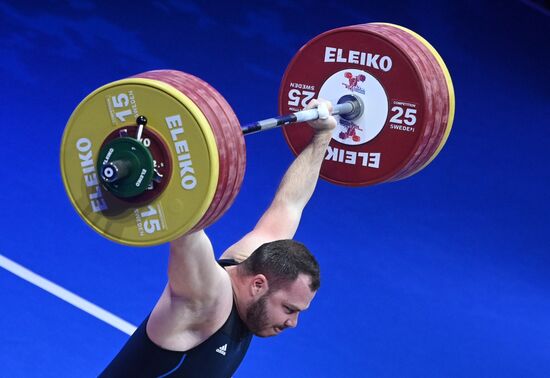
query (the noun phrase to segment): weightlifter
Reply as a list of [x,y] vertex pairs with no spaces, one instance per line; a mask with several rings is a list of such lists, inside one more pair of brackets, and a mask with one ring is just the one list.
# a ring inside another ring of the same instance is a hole
[[101,375],[102,377],[231,377],[243,359],[253,335],[264,337],[279,335],[284,329],[297,327],[299,314],[308,308],[320,285],[320,271],[316,260],[304,245],[293,240],[304,208],[312,195],[318,179],[320,168],[336,122],[331,114],[332,103],[322,100],[312,100],[307,108],[319,107],[320,119],[309,123],[315,132],[311,142],[297,157],[286,172],[270,206],[260,219],[253,230],[223,253],[220,261],[216,262],[211,243],[204,230],[189,234],[171,242],[168,269],[168,282],[155,307]]

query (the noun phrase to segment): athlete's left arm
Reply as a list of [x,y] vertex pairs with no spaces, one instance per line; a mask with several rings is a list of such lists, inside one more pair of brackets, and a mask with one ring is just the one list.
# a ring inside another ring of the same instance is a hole
[[[328,145],[331,139],[332,132],[336,125],[336,121],[332,115],[326,119],[310,122],[310,126],[316,131],[307,147],[298,155],[285,174],[270,206],[260,219],[253,230],[225,251],[222,256],[223,259],[234,259],[239,262],[243,261],[256,249],[262,244],[276,240],[293,238],[297,230],[303,210],[310,199],[313,193],[317,183],[321,165]],[[307,108],[317,107],[322,102],[328,109],[329,113],[333,112],[331,103],[323,100],[312,100]]]

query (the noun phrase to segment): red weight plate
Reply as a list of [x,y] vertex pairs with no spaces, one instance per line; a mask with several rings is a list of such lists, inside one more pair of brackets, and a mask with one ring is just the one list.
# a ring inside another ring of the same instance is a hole
[[433,68],[425,54],[421,50],[420,42],[410,34],[403,30],[391,25],[369,24],[362,26],[366,29],[379,33],[389,39],[401,49],[406,52],[415,66],[425,90],[426,100],[426,125],[421,136],[421,141],[413,155],[409,158],[404,166],[391,178],[387,181],[395,181],[398,176],[409,173],[418,162],[422,160],[427,151],[430,147],[430,143],[437,134],[437,126],[436,117],[438,111],[437,107],[439,102],[439,89],[437,80],[434,74]]
[[194,228],[196,230],[203,228],[216,221],[229,207],[234,201],[242,183],[244,175],[246,160],[246,156],[244,140],[238,119],[225,99],[207,83],[196,77],[176,71],[172,71],[173,80],[170,84],[192,99],[201,109],[212,126],[216,140],[219,145],[223,155],[220,159],[220,176],[215,196],[206,214]]
[[201,82],[194,78],[189,85],[198,96],[194,101],[211,117],[215,119],[215,123],[218,130],[219,138],[224,145],[227,153],[223,161],[219,161],[223,166],[224,175],[218,198],[212,205],[205,217],[197,225],[194,229],[201,229],[216,221],[225,209],[234,184],[234,163],[237,159],[237,152],[234,147],[234,143],[231,137],[231,133],[230,125],[221,106],[216,100],[213,92]]
[[240,190],[245,173],[246,163],[246,153],[244,137],[238,120],[233,112],[230,113],[226,112],[227,107],[222,105],[227,103],[224,98],[220,96],[214,96],[214,99],[220,103],[220,116],[225,116],[227,120],[227,124],[232,126],[231,130],[228,127],[229,135],[229,139],[233,142],[231,143],[236,155],[236,159],[232,163],[230,173],[230,178],[229,182],[234,184],[232,186],[228,184],[227,196],[222,208],[217,217],[221,216],[231,206]]
[[205,226],[214,222],[226,211],[233,202],[240,188],[244,174],[245,157],[244,140],[239,124],[238,120],[224,98],[218,92],[205,91],[202,84],[196,83],[202,88],[196,92],[205,97],[204,101],[208,102],[206,106],[211,107],[215,114],[218,120],[217,124],[220,125],[223,131],[224,139],[229,151],[228,157],[226,163],[227,182],[224,188],[222,197],[214,206],[209,218],[204,219],[197,227]]
[[[358,25],[329,31],[315,38],[300,49],[285,72],[279,94],[279,111],[283,114],[299,110],[312,98],[320,96],[328,99],[335,103],[344,95],[352,93],[362,98],[365,105],[364,115],[354,122],[343,122],[341,118],[328,149],[321,171],[321,177],[335,183],[352,186],[371,185],[389,180],[407,164],[410,159],[416,155],[423,144],[422,136],[429,125],[428,101],[419,69],[407,52],[384,35]],[[302,151],[311,139],[313,132],[307,125],[302,124],[284,128],[284,135],[295,154]]]
[[422,38],[413,32],[400,26],[388,24],[368,24],[373,28],[382,28],[395,35],[395,39],[405,48],[410,45],[409,52],[418,56],[423,66],[424,79],[428,88],[427,93],[433,100],[433,129],[429,138],[426,142],[419,155],[414,159],[410,163],[405,169],[398,173],[391,181],[396,181],[404,178],[409,177],[423,169],[436,153],[449,126],[449,113],[450,105],[449,90],[447,86],[447,82],[441,66],[434,55],[437,54],[433,48],[429,49],[427,41],[421,42]]
[[231,185],[230,180],[231,163],[235,158],[235,154],[226,131],[227,129],[224,124],[225,120],[219,117],[218,105],[213,99],[212,92],[197,79],[193,78],[187,82],[188,89],[196,95],[193,99],[205,114],[209,120],[211,119],[215,129],[216,140],[218,144],[223,144],[224,154],[223,160],[220,159],[221,172],[224,172],[220,177],[219,187],[216,193],[215,199],[203,219],[193,228],[197,230],[204,228],[214,221],[227,196],[228,186]]
[[399,180],[410,176],[418,172],[431,158],[439,146],[446,131],[449,112],[449,94],[445,77],[441,68],[432,53],[427,47],[410,32],[401,31],[401,38],[407,45],[414,46],[414,49],[418,54],[423,56],[423,61],[428,64],[430,73],[427,78],[431,84],[433,89],[431,95],[434,101],[434,129],[430,138],[424,149],[417,159],[413,163],[408,170],[396,175],[395,180]]
[[435,156],[439,150],[448,131],[451,126],[450,111],[450,94],[446,78],[442,68],[431,50],[415,36],[418,46],[418,51],[423,52],[430,63],[433,71],[433,76],[437,81],[437,92],[434,92],[436,105],[435,120],[436,129],[433,134],[425,151],[415,164],[405,173],[396,178],[397,180],[409,177],[423,169]]
[[[205,220],[208,220],[223,195],[227,181],[227,156],[228,150],[223,133],[223,129],[219,127],[219,121],[210,107],[206,105],[202,97],[198,95],[198,91],[204,91],[206,87],[204,87],[196,84],[199,79],[179,71],[171,70],[159,70],[142,73],[135,77],[147,78],[162,81],[172,86],[191,99],[201,110],[207,119],[212,129],[216,143],[220,160],[218,181],[213,199],[206,213],[192,230],[197,230],[203,228],[198,225],[205,225]],[[213,88],[208,86],[208,92],[216,91]]]

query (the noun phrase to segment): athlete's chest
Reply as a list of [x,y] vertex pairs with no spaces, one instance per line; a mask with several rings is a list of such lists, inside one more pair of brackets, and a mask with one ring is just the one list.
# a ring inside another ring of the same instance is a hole
[[252,336],[248,334],[241,337],[237,337],[229,332],[224,332],[221,330],[196,347],[186,352],[181,361],[181,366],[178,370],[181,376],[190,377],[231,377],[234,373],[242,361],[248,349]]

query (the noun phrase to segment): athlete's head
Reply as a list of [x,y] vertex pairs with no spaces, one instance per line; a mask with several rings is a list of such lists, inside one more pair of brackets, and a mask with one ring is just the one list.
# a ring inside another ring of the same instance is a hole
[[250,278],[249,292],[253,298],[246,310],[246,317],[245,321],[249,329],[259,336],[274,336],[286,328],[297,326],[299,312],[308,308],[311,301],[320,286],[320,271],[318,263],[314,257],[304,245],[292,240],[280,240],[264,244],[252,253],[239,267],[240,273]]

